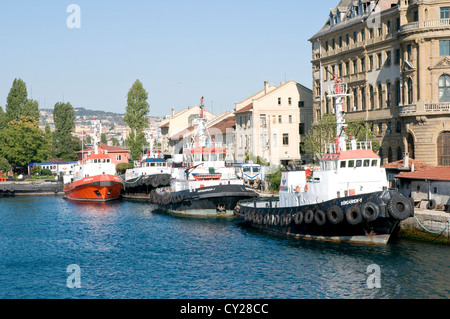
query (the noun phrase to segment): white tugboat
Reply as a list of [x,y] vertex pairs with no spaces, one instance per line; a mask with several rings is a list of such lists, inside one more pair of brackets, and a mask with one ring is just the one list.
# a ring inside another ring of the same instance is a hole
[[282,173],[279,197],[267,200],[239,201],[234,214],[252,225],[268,231],[306,239],[373,244],[386,244],[401,220],[414,215],[414,207],[412,201],[395,190],[389,189],[385,169],[380,167],[380,157],[373,152],[370,142],[358,142],[353,138],[348,141],[344,131],[346,127],[342,105],[343,99],[346,95],[346,86],[336,78],[330,94],[336,100],[337,136],[334,144],[328,146],[325,154],[320,160],[320,171],[287,171]]
[[221,143],[213,141],[206,128],[206,119],[203,112],[203,102],[202,100],[200,116],[196,120],[195,130],[191,141],[183,145],[183,168],[174,168],[170,191],[158,191],[153,198],[154,202],[159,205],[159,209],[173,214],[195,216],[233,216],[233,210],[239,200],[255,198],[257,194],[250,188],[245,186],[243,179],[237,178],[235,168],[231,166],[231,157]]

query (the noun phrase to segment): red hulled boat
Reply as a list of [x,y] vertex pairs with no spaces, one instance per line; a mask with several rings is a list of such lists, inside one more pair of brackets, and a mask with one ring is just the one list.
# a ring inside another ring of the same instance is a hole
[[94,117],[94,152],[86,160],[82,159],[81,165],[76,167],[72,183],[64,186],[64,192],[67,199],[79,201],[98,201],[102,202],[120,198],[124,185],[123,181],[119,176],[115,175],[116,171],[115,164],[111,162],[111,159],[104,150],[98,147],[98,131],[97,127],[101,125]]

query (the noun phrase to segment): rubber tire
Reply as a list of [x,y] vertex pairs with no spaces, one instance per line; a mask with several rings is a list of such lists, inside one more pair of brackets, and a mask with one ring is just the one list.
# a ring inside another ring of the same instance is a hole
[[338,224],[344,220],[344,213],[342,209],[339,206],[335,205],[334,205],[327,210],[327,217],[329,222],[334,225]]
[[434,210],[436,206],[436,201],[434,199],[430,199],[427,204],[426,207],[429,210]]
[[317,210],[314,214],[314,220],[318,226],[323,226],[325,224],[327,219],[326,216],[325,212],[324,212],[321,210]]
[[307,210],[304,216],[304,220],[305,224],[311,224],[314,219],[314,212],[311,210]]
[[370,222],[375,220],[379,217],[380,211],[379,207],[374,203],[372,202],[368,202],[364,204],[361,209],[361,213],[364,220]]
[[303,221],[304,217],[304,215],[302,211],[300,211],[295,214],[295,218],[294,221],[296,225],[300,225]]
[[414,208],[411,203],[411,201],[405,198],[403,198],[397,195],[394,195],[389,201],[387,205],[387,209],[390,215],[394,217],[396,219],[401,221],[407,219],[412,214],[410,213],[414,211]]
[[363,220],[363,219],[360,208],[356,206],[352,206],[346,210],[345,215],[347,222],[352,225],[356,225],[362,222]]

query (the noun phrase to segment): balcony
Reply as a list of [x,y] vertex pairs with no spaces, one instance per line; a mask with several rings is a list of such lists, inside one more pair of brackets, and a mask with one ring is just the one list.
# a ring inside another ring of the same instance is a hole
[[446,102],[447,103],[428,103],[422,104],[422,103],[400,106],[398,114],[402,117],[410,116],[443,115],[450,115],[450,103]]
[[420,21],[407,24],[400,27],[400,31],[401,33],[405,32],[409,32],[418,30],[427,29],[450,29],[450,19],[440,19],[438,20]]

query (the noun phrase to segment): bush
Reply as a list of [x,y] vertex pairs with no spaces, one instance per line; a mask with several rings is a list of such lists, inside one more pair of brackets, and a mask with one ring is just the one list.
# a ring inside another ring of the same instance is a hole
[[33,176],[34,175],[40,175],[42,170],[42,167],[38,165],[39,166],[34,166],[31,172]]
[[127,169],[131,169],[134,168],[134,164],[132,163],[118,163],[116,167],[116,172],[119,174],[124,174]]
[[11,171],[12,167],[6,159],[2,157],[0,157],[0,172],[7,172]]
[[40,174],[43,176],[50,176],[52,175],[52,171],[49,169],[42,169]]

